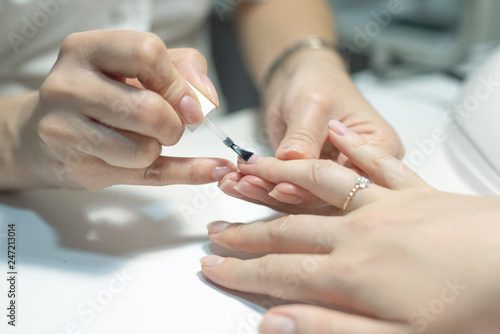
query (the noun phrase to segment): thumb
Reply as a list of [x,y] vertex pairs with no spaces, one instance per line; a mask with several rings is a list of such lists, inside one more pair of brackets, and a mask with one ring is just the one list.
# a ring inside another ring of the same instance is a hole
[[264,318],[259,328],[260,334],[360,334],[367,333],[376,334],[380,333],[389,334],[409,334],[409,331],[404,328],[405,326],[398,324],[392,324],[370,318],[348,314],[316,306],[304,305],[288,305],[274,308],[265,314]]
[[316,110],[307,110],[311,108],[302,108],[301,112],[291,112],[286,114],[285,122],[287,126],[285,135],[278,147],[275,157],[281,160],[306,159],[316,159],[320,158],[320,154],[327,138],[327,125],[330,118],[327,113]]
[[184,49],[169,49],[169,55],[172,63],[180,74],[184,78],[197,89],[215,105],[219,109],[220,103],[218,94],[213,83],[208,77],[208,66],[206,58],[198,51],[194,49],[182,48]]

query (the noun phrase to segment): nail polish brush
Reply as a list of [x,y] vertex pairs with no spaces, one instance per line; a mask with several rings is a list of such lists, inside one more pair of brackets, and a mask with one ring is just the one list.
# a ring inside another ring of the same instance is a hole
[[[188,82],[189,85],[193,90],[197,96],[200,102],[202,111],[204,116],[203,124],[213,132],[225,145],[231,149],[236,153],[243,159],[247,161],[254,153],[244,149],[234,143],[234,141],[224,132],[211,120],[209,119],[209,115],[212,111],[216,109],[216,106],[207,98],[193,86]],[[192,132],[196,130],[198,126],[196,125],[186,125],[187,128]]]

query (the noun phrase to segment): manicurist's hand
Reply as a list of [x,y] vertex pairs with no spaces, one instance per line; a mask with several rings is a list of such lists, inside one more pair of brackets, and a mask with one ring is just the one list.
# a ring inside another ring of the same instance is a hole
[[213,85],[207,76],[207,62],[201,54],[191,49],[176,49],[168,50],[158,37],[150,33],[126,31],[89,31],[68,36],[63,44],[57,61],[38,93],[30,95],[33,113],[27,117],[20,142],[19,151],[25,166],[32,166],[25,173],[30,175],[34,186],[85,188],[95,190],[117,184],[162,185],[181,183],[196,184],[217,181],[234,167],[230,162],[218,159],[197,159],[160,156],[163,146],[176,145],[183,133],[185,125],[200,123],[203,119],[198,99],[184,79],[188,81],[218,105],[218,97]]
[[391,127],[373,108],[361,95],[349,77],[340,55],[329,49],[322,50],[306,50],[300,51],[286,62],[283,67],[274,74],[265,95],[266,123],[271,142],[276,147],[276,158],[284,160],[311,158],[316,159],[320,158],[331,159],[343,165],[348,159],[336,149],[327,139],[327,129],[326,124],[332,119],[336,119],[344,124],[350,129],[361,135],[367,142],[380,148],[387,153],[399,158],[403,157],[404,149],[396,133]]
[[[353,131],[333,121],[330,125],[330,138],[335,146],[374,182],[356,192],[347,208],[348,214],[341,217],[310,215],[292,215],[272,221],[247,224],[211,223],[208,228],[211,241],[234,251],[268,255],[255,259],[243,260],[212,255],[201,259],[203,273],[215,283],[231,289],[274,296],[271,300],[282,299],[303,302],[312,302],[317,305],[299,304],[273,307],[265,316],[259,331],[264,334],[382,333],[387,334],[425,333],[438,334],[495,334],[500,328],[500,284],[497,278],[500,261],[500,199],[496,197],[478,197],[444,193],[431,188],[401,162],[371,145]],[[245,173],[251,171],[275,184],[286,182],[299,186],[333,207],[342,207],[358,175],[352,170],[328,161],[310,160],[282,161],[272,158],[263,158],[247,166]]]

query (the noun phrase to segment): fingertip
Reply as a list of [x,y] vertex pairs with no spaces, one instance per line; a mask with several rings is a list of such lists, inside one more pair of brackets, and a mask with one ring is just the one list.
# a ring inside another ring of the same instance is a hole
[[335,134],[339,136],[344,136],[348,134],[350,130],[342,123],[336,120],[330,120],[329,125],[329,130],[330,130]]
[[282,314],[276,313],[270,311],[265,314],[261,324],[259,327],[259,334],[296,334],[296,324],[293,318]]
[[213,177],[214,181],[219,182],[227,175],[229,174],[237,171],[237,167],[233,164],[228,161],[224,161],[224,164],[220,164],[214,168],[213,173]]
[[238,164],[241,165],[251,165],[256,164],[264,159],[265,158],[261,156],[256,154],[254,154],[247,160],[242,159],[244,158],[238,157]]
[[212,222],[207,225],[207,229],[209,234],[215,234],[219,233],[224,230],[231,225],[229,222],[223,221],[215,221],[213,222]]
[[208,268],[208,269],[216,267],[222,263],[223,261],[224,263],[225,258],[215,255],[207,255],[209,256],[202,257],[200,260],[200,261],[202,268]]
[[288,193],[283,192],[276,188],[267,194],[271,197],[281,202],[294,205],[298,205],[302,203],[303,203],[303,199],[300,197],[296,195]]
[[244,175],[241,173],[237,171],[233,171],[223,176],[221,180],[219,182],[219,187],[222,187],[225,183],[230,182],[239,182]]

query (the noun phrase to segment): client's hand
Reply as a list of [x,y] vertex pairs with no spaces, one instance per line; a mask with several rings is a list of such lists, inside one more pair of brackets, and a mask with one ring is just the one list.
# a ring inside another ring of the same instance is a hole
[[[456,334],[461,333],[498,333],[500,326],[500,284],[497,278],[500,261],[500,200],[496,198],[465,196],[440,192],[427,185],[399,161],[382,153],[380,149],[370,145],[352,131],[347,131],[338,124],[332,124],[330,136],[336,147],[362,169],[377,183],[358,190],[348,208],[349,214],[343,217],[331,217],[307,215],[289,216],[274,221],[245,224],[212,223],[208,227],[211,240],[233,251],[261,254],[274,253],[256,259],[242,260],[211,255],[201,260],[203,273],[214,282],[231,289],[263,294],[291,301],[312,302],[320,305],[295,305],[277,306],[267,313],[261,326],[261,333],[270,334],[376,333],[393,334],[416,333]],[[272,183],[292,182],[310,191],[327,203],[340,208],[353,185],[355,173],[351,170],[321,161],[282,161],[266,158],[251,166],[267,177],[276,177]]]
[[[340,164],[331,160],[281,161],[271,158],[263,158],[255,155],[247,162],[240,159],[239,167],[240,171],[227,174],[219,183],[221,189],[228,195],[256,203],[266,205],[274,209],[290,213],[305,213],[327,215],[337,215],[341,213],[342,204],[354,183],[358,171],[371,177],[374,182],[390,189],[397,189],[413,186],[424,186],[423,181],[417,176],[403,163],[395,159],[384,149],[369,145],[364,138],[337,121],[330,121],[328,129],[329,142],[336,147],[344,157],[355,164],[349,169],[345,168]],[[353,203],[351,208],[357,204]],[[375,154],[375,157],[369,156]]]

